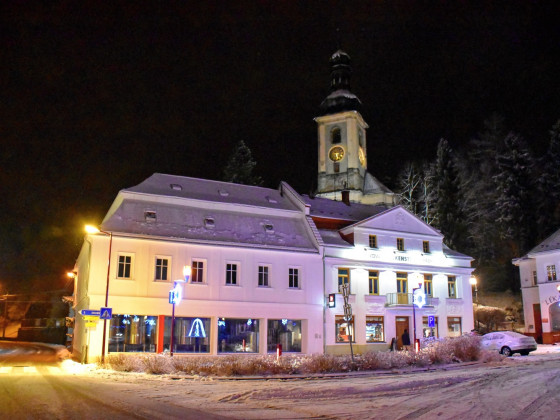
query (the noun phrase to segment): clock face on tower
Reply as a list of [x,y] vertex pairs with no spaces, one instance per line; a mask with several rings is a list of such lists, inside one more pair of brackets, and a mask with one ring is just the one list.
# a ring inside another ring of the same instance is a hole
[[362,166],[366,167],[366,160],[364,151],[362,147],[359,147],[358,152],[359,160]]
[[329,158],[334,162],[339,162],[343,158],[345,153],[343,148],[340,146],[334,146],[329,152]]

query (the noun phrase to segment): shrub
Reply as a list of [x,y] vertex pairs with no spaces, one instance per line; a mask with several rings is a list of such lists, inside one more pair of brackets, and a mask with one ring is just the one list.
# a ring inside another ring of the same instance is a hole
[[109,367],[114,370],[118,371],[129,372],[143,372],[145,369],[144,364],[141,359],[137,355],[131,354],[120,353],[116,353],[107,356],[105,360],[105,365],[101,367]]
[[142,361],[144,365],[144,370],[146,373],[157,374],[167,374],[172,373],[175,369],[171,361],[171,357],[166,355],[154,354],[152,355],[148,355],[143,358]]

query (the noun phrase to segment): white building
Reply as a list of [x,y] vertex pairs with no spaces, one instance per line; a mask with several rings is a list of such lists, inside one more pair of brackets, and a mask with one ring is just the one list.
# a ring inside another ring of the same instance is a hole
[[[176,308],[174,353],[270,353],[281,343],[285,352],[320,353],[348,353],[350,339],[358,352],[388,349],[393,337],[400,343],[403,332],[408,329],[410,336],[456,336],[473,328],[472,296],[469,282],[471,258],[444,247],[442,235],[400,206],[394,207],[395,195],[367,171],[366,125],[358,110],[361,101],[349,91],[350,57],[340,50],[331,57],[331,92],[321,106],[324,115],[318,117],[318,191],[314,197],[300,196],[284,182],[277,190],[161,174],[155,174],[137,186],[120,191],[101,225],[105,234],[87,235],[76,264],[75,309],[99,309],[105,305],[105,294],[109,283],[109,306],[114,311],[106,338],[108,352],[138,351],[158,353],[170,348],[172,306],[167,298],[175,280],[182,278],[182,266],[189,265],[194,269],[189,281],[181,286],[185,298]],[[92,360],[101,354],[103,338],[101,324],[88,328],[83,316],[77,316],[73,346],[75,357]],[[339,286],[349,282],[353,319],[345,321]],[[426,291],[423,307],[412,307],[412,293],[415,288]],[[335,308],[326,306],[328,295],[334,294]],[[107,258],[110,269],[107,283]]]
[[560,284],[555,268],[560,265],[560,229],[519,259],[513,260],[513,264],[519,267],[524,312],[525,328],[525,334],[535,337],[538,342],[548,344],[560,342],[560,305],[559,292],[557,288]]

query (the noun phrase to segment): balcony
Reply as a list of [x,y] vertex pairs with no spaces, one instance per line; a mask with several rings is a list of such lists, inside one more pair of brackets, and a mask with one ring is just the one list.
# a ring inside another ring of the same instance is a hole
[[[386,304],[388,306],[408,306],[412,307],[413,297],[413,293],[389,293],[385,295],[387,299]],[[437,306],[439,302],[439,298],[437,298],[426,296],[426,303],[424,306],[432,307]]]

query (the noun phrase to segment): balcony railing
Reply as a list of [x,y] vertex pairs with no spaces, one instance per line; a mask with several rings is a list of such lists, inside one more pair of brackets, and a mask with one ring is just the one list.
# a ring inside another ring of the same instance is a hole
[[[413,293],[386,293],[387,301],[387,306],[405,305],[412,306],[413,300]],[[426,299],[426,304],[423,306],[434,306],[438,303],[438,298],[435,298],[427,296]]]

